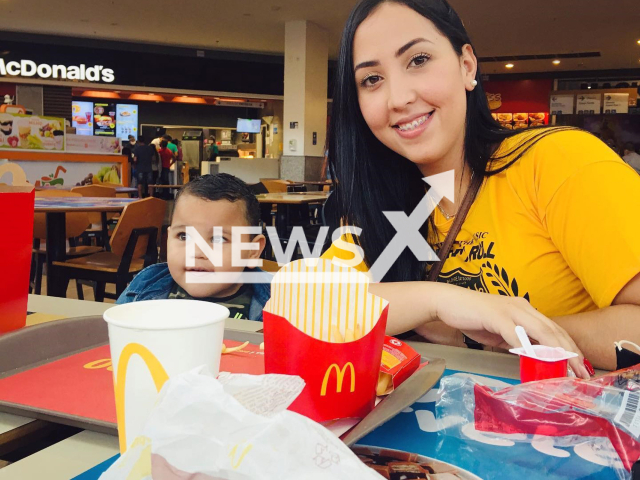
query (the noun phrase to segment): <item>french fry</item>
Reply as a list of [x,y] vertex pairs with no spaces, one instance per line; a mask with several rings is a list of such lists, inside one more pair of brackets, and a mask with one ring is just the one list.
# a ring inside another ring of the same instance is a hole
[[356,323],[355,338],[355,340],[358,340],[363,337],[362,333],[362,329],[360,324],[358,323]]
[[336,325],[332,325],[331,328],[331,338],[334,343],[344,343],[345,341],[341,334]]
[[235,352],[240,351],[244,348],[249,344],[249,341],[245,341],[243,344],[235,347],[227,348],[225,344],[222,345],[222,353],[225,354],[231,353]]
[[347,328],[345,332],[345,342],[351,342],[355,341],[355,335],[353,330],[349,328]]
[[391,376],[380,371],[376,391],[377,396],[380,396],[385,394],[387,390]]
[[260,350],[264,350],[264,342],[260,342],[262,343],[259,345]]

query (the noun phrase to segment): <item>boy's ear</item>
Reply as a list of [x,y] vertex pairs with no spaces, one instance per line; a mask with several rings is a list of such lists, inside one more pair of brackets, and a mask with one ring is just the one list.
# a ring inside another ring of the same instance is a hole
[[257,249],[248,251],[250,259],[256,259],[260,257],[265,247],[266,243],[266,239],[264,235],[260,234],[255,236],[250,243],[257,243],[260,247]]

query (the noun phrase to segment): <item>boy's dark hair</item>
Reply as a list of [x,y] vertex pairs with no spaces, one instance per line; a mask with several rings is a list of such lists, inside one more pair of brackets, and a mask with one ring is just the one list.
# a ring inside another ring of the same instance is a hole
[[258,226],[260,221],[260,205],[255,195],[244,181],[232,175],[224,173],[214,175],[208,174],[196,178],[185,185],[179,190],[175,198],[174,207],[174,212],[181,196],[186,195],[191,195],[209,201],[226,200],[232,202],[240,201],[244,202],[246,219],[249,226]]
[[170,135],[166,134],[162,136],[162,139],[167,140],[165,141],[169,142],[173,139],[172,138]]
[[146,140],[144,136],[140,135],[139,137],[138,135],[138,142],[145,143],[146,143]]

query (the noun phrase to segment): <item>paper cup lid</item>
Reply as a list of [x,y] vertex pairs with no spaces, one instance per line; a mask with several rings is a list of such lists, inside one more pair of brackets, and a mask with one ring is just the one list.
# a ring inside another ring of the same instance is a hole
[[181,299],[164,299],[134,302],[116,306],[105,311],[103,318],[108,324],[120,327],[141,330],[171,330],[195,328],[223,321],[229,317],[230,311],[225,307],[211,302]]
[[532,357],[525,352],[524,348],[514,348],[509,350],[509,352],[516,354],[520,356],[524,356],[545,362],[556,362],[573,358],[579,356],[575,353],[567,351],[561,347],[552,347],[541,345],[533,345],[534,350],[538,356],[536,357]]

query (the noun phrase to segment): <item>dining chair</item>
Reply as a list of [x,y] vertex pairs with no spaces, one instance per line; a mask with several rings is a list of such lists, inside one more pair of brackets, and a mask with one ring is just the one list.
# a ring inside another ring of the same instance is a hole
[[[96,239],[96,244],[102,245],[106,245],[108,241],[108,238],[103,238],[105,229],[108,233],[108,229],[103,224],[103,214],[98,212],[96,213],[88,213],[91,225],[91,226],[86,232],[84,236],[86,240]],[[91,184],[93,185],[80,186],[72,188],[70,192],[78,193],[84,197],[116,198],[116,192],[115,187]],[[107,221],[117,216],[115,213],[108,213],[106,216]]]
[[[158,256],[157,239],[164,220],[166,208],[166,202],[156,198],[151,197],[133,202],[125,207],[110,240],[111,251],[98,253],[80,258],[54,263],[59,270],[64,282],[74,279],[86,280],[95,282],[95,301],[104,301],[104,297],[113,298],[118,298],[135,275],[148,266],[157,262]],[[105,292],[106,283],[113,283],[117,287],[115,296]]]
[[[29,293],[41,294],[41,290],[43,271],[46,260],[46,213],[34,213],[34,237],[32,255],[32,264],[30,286]],[[100,252],[103,248],[96,246],[77,245],[76,238],[81,236],[90,224],[88,213],[82,212],[76,212],[65,214],[65,232],[70,245],[66,250],[66,256],[69,258],[76,258]],[[35,197],[80,197],[80,194],[62,190],[44,190],[35,192]],[[76,286],[79,298],[83,300],[82,293],[82,286],[76,281]]]

